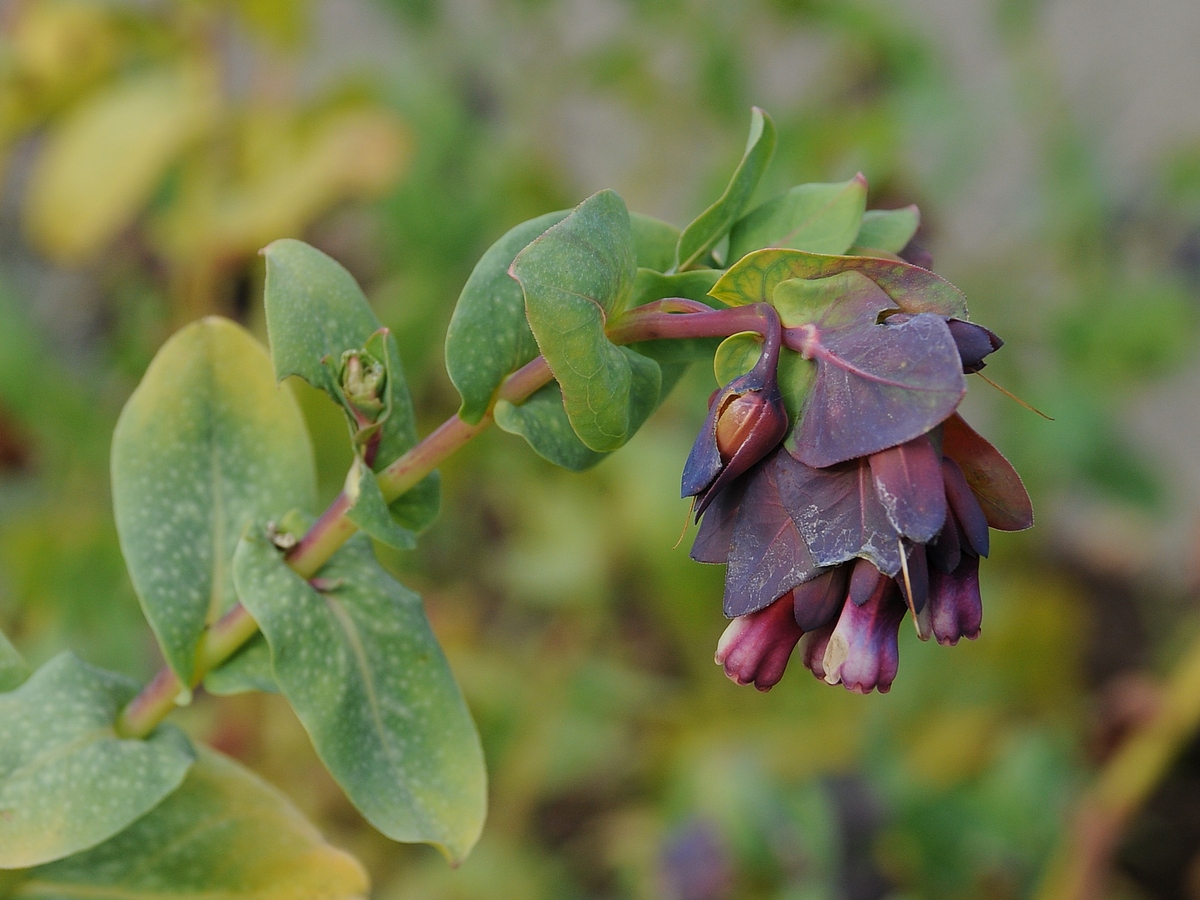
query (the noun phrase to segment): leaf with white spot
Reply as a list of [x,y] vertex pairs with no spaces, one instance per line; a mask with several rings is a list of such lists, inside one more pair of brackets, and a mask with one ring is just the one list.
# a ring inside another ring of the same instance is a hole
[[83,896],[122,900],[212,900],[217,897],[227,900],[350,900],[367,896],[368,876],[354,858],[330,846],[282,794],[234,761],[210,750],[204,751],[179,790],[128,829],[89,851],[25,872],[10,896],[24,900],[77,900]]
[[186,685],[193,682],[196,648],[204,629],[236,603],[230,562],[240,536],[250,522],[276,518],[294,507],[313,508],[316,492],[313,456],[303,417],[288,388],[276,384],[269,357],[262,346],[237,324],[213,316],[183,328],[162,347],[123,410],[113,437],[112,482],[116,522],[122,549],[139,599],[168,663]]
[[425,616],[420,598],[400,584],[379,566],[364,535],[352,538],[310,583],[297,576],[263,534],[251,531],[240,543],[233,563],[240,599],[259,624],[271,648],[275,678],[312,739],[318,754],[357,808],[378,830],[397,841],[434,843],[453,861],[461,860],[479,837],[486,808],[486,777],[480,741],[463,698]]
[[0,692],[10,691],[20,685],[29,676],[29,668],[19,653],[12,645],[4,634],[0,631]]
[[[379,358],[385,365],[386,416],[380,420],[379,442],[371,467],[378,472],[415,445],[418,437],[411,398],[395,338],[389,331],[378,335],[382,326],[353,276],[334,259],[299,240],[276,240],[262,251],[266,261],[265,304],[271,357],[278,379],[295,374],[342,404],[343,396],[335,374],[346,351],[383,346]],[[398,526],[410,530],[414,546],[416,534],[436,518],[440,501],[440,479],[435,471],[390,504],[390,511]]]
[[0,696],[0,869],[26,868],[70,856],[110,838],[149,811],[179,786],[195,758],[187,738],[174,726],[162,725],[145,740],[118,738],[112,726],[120,709],[137,694],[138,685],[124,677],[88,666],[67,652],[49,661],[18,688]]

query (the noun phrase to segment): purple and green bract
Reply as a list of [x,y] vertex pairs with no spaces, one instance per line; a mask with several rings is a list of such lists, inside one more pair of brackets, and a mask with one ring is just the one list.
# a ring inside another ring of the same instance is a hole
[[811,367],[812,377],[785,382],[786,408],[794,412],[787,438],[775,447],[754,446],[761,461],[744,474],[715,481],[716,463],[701,472],[705,451],[719,462],[709,435],[723,396],[752,374],[741,375],[717,394],[684,476],[708,507],[692,550],[695,560],[727,564],[724,612],[736,619],[717,654],[731,679],[767,690],[782,677],[781,647],[795,645],[795,629],[810,633],[804,663],[820,677],[859,692],[889,689],[898,667],[897,627],[906,612],[912,612],[919,636],[950,644],[978,636],[982,619],[977,562],[989,552],[988,529],[1019,530],[1032,524],[1032,509],[1020,479],[1006,460],[955,413],[967,389],[964,374],[977,371],[1003,342],[989,330],[968,321],[961,293],[932,273],[903,262],[769,249],[747,255],[719,279],[711,295],[730,305],[769,303],[783,323],[783,349],[772,352],[768,339],[751,372],[762,383],[764,365],[778,366],[780,357]]

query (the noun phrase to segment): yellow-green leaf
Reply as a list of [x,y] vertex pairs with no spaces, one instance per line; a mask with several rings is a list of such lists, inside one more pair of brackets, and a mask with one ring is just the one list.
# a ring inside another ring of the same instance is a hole
[[119,711],[137,693],[138,685],[127,678],[89,666],[67,652],[46,663],[17,689],[0,695],[0,869],[26,868],[70,856],[110,838],[151,809],[179,786],[195,757],[187,739],[175,726],[162,725],[145,740],[117,738],[113,725]]
[[890,210],[869,210],[864,213],[861,227],[854,241],[854,246],[862,251],[859,255],[871,255],[870,251],[875,250],[890,253],[899,253],[911,240],[918,230],[920,223],[920,215],[917,205],[910,205],[902,208]]
[[11,896],[25,900],[78,900],[85,897],[113,900],[352,900],[366,897],[369,887],[366,872],[351,856],[330,846],[283,794],[234,761],[211,750],[204,750],[179,790],[124,832],[85,853],[28,871]]
[[100,250],[136,217],[181,151],[210,125],[216,112],[216,90],[211,75],[191,69],[168,71],[149,71],[127,77],[87,99],[53,128],[31,174],[24,207],[24,222],[31,236],[45,253],[64,264],[82,263]]
[[114,508],[121,545],[139,599],[170,666],[187,685],[192,682],[195,649],[204,629],[236,602],[230,562],[241,534],[251,521],[267,521],[295,507],[311,509],[316,495],[313,456],[303,417],[287,386],[277,385],[267,351],[237,324],[213,316],[185,327],[164,344],[122,413],[113,437],[112,468]]
[[867,197],[867,180],[860,173],[843,183],[819,183],[798,185],[754,209],[735,224],[730,234],[728,260],[734,262],[749,252],[766,247],[789,248],[824,254],[842,254],[851,246],[860,230]]
[[912,313],[931,312],[948,317],[967,318],[966,301],[960,291],[947,281],[927,270],[899,261],[868,257],[823,255],[794,250],[769,248],[749,253],[725,272],[710,292],[713,297],[731,306],[773,301],[776,287],[789,279],[822,279],[845,272],[858,272],[873,281],[902,311]]
[[681,272],[700,265],[717,244],[727,235],[746,207],[773,154],[776,137],[775,127],[770,117],[756,106],[752,111],[751,127],[744,153],[720,198],[685,228],[680,236],[676,252],[676,270]]

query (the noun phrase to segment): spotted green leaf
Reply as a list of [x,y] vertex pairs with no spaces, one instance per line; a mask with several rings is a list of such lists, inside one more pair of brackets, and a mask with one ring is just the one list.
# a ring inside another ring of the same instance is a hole
[[673,266],[680,233],[679,229],[668,223],[647,215],[630,212],[631,231],[638,267],[664,273]]
[[375,560],[366,537],[353,537],[318,574],[314,587],[293,572],[265,536],[251,530],[241,542],[233,564],[240,598],[259,624],[271,648],[275,677],[313,741],[318,755],[358,809],[378,830],[397,841],[434,843],[454,862],[462,859],[480,835],[486,804],[486,779],[480,742],[466,705],[426,619],[420,598],[394,580]]
[[[608,455],[588,449],[574,432],[567,417],[557,383],[551,382],[518,406],[500,399],[495,406],[495,422],[502,430],[524,437],[534,451],[552,463],[572,471],[582,471],[592,467]],[[631,415],[636,429],[649,416],[675,385],[686,369],[686,362],[660,361],[662,374],[661,390],[641,392],[635,381]]]
[[70,856],[110,838],[150,810],[180,785],[195,756],[184,734],[172,726],[162,725],[145,740],[117,738],[112,725],[120,709],[137,693],[138,685],[124,677],[90,667],[67,652],[50,660],[19,687],[0,696],[0,869],[26,868]]
[[756,106],[752,111],[751,128],[744,153],[725,190],[719,199],[683,230],[676,251],[676,270],[681,272],[703,264],[706,257],[729,232],[748,204],[773,154],[776,138],[775,127],[770,117]]
[[[265,304],[272,359],[277,379],[295,374],[341,403],[343,395],[336,374],[343,353],[367,346],[381,326],[362,291],[351,274],[331,257],[300,241],[286,239],[273,242],[262,252],[266,259]],[[418,438],[411,399],[395,339],[389,332],[383,336],[386,376],[386,417],[382,422],[378,449],[371,466],[378,472],[417,443]],[[399,525],[415,532],[428,525],[437,514],[439,498],[438,473],[433,473],[410,491],[393,501],[390,508]]]
[[757,207],[737,222],[730,233],[728,260],[735,261],[751,251],[767,247],[792,248],[814,253],[842,254],[853,244],[862,224],[867,195],[867,180],[860,173],[848,181],[839,183],[820,183],[799,185]]
[[0,692],[12,690],[22,683],[29,676],[29,668],[20,654],[12,645],[4,634],[0,631]]
[[477,262],[459,297],[446,334],[445,358],[449,377],[462,398],[459,416],[472,425],[480,421],[489,407],[496,390],[506,376],[537,356],[539,351],[525,316],[525,298],[520,286],[508,273],[514,258],[532,241],[568,215],[569,210],[546,214],[515,226],[494,243]]
[[584,445],[597,452],[613,451],[623,445],[641,424],[635,410],[640,398],[659,394],[662,376],[657,363],[643,355],[611,343],[605,333],[606,321],[620,314],[631,299],[636,270],[628,213],[621,198],[614,191],[602,191],[585,200],[567,217],[519,252],[510,269],[524,291],[527,317],[542,354],[560,385],[568,420]]
[[891,253],[899,253],[912,239],[920,226],[920,214],[917,205],[891,210],[869,210],[864,213],[861,227],[853,242],[855,248],[861,249],[863,255],[870,255],[871,249]]
[[78,900],[85,897],[125,900],[295,900],[306,898],[325,900],[355,900],[366,897],[369,887],[366,871],[351,856],[330,846],[280,792],[232,760],[210,750],[201,750],[199,758],[177,791],[126,830],[86,852],[28,871],[9,896],[23,900]]
[[348,519],[356,524],[365,533],[387,545],[399,549],[412,549],[417,545],[413,531],[400,525],[392,515],[374,472],[357,456],[347,474],[344,491],[352,505],[346,514]]
[[709,293],[730,307],[759,302],[772,302],[776,287],[783,282],[792,279],[819,279],[850,271],[861,273],[883,290],[900,310],[910,313],[932,312],[946,317],[967,318],[965,298],[956,287],[928,270],[900,261],[868,257],[822,255],[795,250],[770,248],[749,253],[727,270]]
[[556,382],[552,382],[536,392],[523,403],[516,405],[504,400],[497,401],[494,413],[496,425],[506,432],[524,437],[534,451],[549,462],[571,471],[584,471],[604,459],[607,454],[594,451],[583,444],[572,428],[564,409],[561,391]]
[[160,350],[122,412],[114,434],[111,459],[114,508],[122,550],[144,611],[170,665],[186,685],[193,682],[195,650],[203,630],[236,602],[230,564],[239,537],[249,522],[275,518],[293,507],[312,508],[316,495],[313,455],[302,415],[288,388],[276,384],[267,353],[248,333],[230,321],[213,317],[191,324],[174,335]]

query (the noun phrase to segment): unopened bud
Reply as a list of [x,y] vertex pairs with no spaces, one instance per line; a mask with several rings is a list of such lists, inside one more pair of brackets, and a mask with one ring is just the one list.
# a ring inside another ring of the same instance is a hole
[[760,393],[755,392],[729,398],[718,414],[716,426],[716,440],[722,461],[727,463],[750,438],[764,411],[764,399]]
[[383,411],[385,404],[382,398],[382,394],[386,379],[386,372],[383,364],[364,350],[351,350],[343,354],[342,375],[342,388],[347,400],[354,409],[372,421]]
[[682,496],[698,496],[697,513],[702,512],[720,490],[774,450],[787,433],[788,417],[773,372],[765,381],[759,372],[751,372],[733,381],[714,396],[706,422],[694,445],[684,469]]

